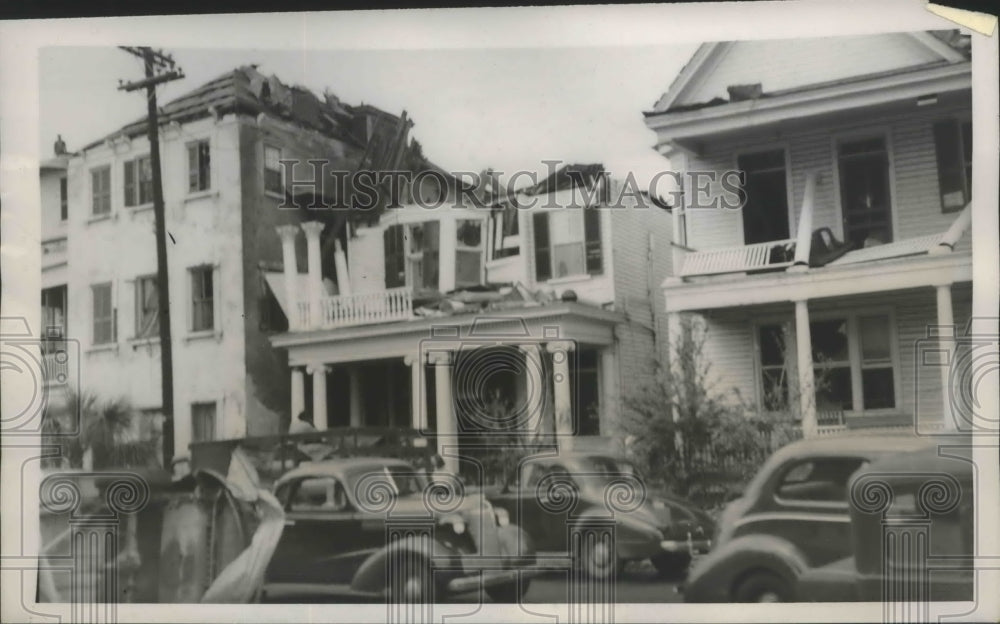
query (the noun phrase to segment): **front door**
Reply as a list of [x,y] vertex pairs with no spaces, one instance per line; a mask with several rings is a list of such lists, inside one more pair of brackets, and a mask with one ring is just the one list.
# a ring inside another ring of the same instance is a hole
[[838,163],[842,214],[845,241],[852,244],[855,248],[888,243],[893,240],[889,175],[889,161],[885,140],[882,136],[857,140],[843,141],[838,144]]

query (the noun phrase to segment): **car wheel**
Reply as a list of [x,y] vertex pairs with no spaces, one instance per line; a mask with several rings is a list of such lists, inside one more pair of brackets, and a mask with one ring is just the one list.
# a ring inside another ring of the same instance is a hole
[[608,539],[585,540],[584,544],[580,546],[577,553],[577,563],[583,571],[593,578],[598,579],[607,579],[611,578],[624,567],[624,562],[617,560],[614,550]]
[[529,589],[531,582],[531,578],[521,578],[518,581],[491,586],[486,588],[486,592],[494,603],[503,603],[518,604]]
[[791,598],[791,592],[786,582],[776,574],[764,571],[760,571],[752,573],[739,583],[734,593],[735,601],[744,603],[751,602],[788,602]]
[[434,601],[433,577],[431,568],[424,563],[415,563],[411,565],[406,565],[398,574],[394,571],[390,575],[388,591],[388,598],[390,603],[425,603]]
[[692,559],[690,553],[662,553],[649,558],[652,564],[662,578],[674,579],[683,577]]

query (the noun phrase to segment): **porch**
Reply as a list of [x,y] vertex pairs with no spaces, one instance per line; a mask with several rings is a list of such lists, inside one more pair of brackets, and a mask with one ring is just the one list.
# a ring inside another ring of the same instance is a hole
[[434,435],[448,470],[458,472],[460,459],[476,447],[510,443],[512,439],[555,442],[562,448],[572,448],[578,436],[599,435],[603,426],[601,410],[615,393],[614,381],[617,377],[614,329],[622,320],[619,314],[573,302],[554,302],[486,313],[462,313],[436,318],[418,318],[409,321],[290,332],[272,338],[273,346],[288,349],[292,391],[289,412],[292,418],[307,412],[318,430],[341,426],[376,426],[409,427]]

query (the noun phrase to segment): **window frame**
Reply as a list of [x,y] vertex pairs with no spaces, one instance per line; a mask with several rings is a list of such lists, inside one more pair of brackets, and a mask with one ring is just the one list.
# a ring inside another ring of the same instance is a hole
[[[790,143],[786,141],[761,144],[736,150],[733,155],[732,165],[734,171],[740,171],[739,158],[779,151],[783,153],[785,179],[786,203],[787,208],[786,215],[790,237],[794,238],[796,234],[797,214],[794,201],[795,197],[795,187],[790,155],[791,150]],[[736,225],[736,237],[745,244],[744,213],[741,206]],[[682,219],[685,219],[686,228],[686,215],[682,214]],[[744,183],[739,186],[744,189]]]
[[[187,158],[187,191],[189,195],[212,190],[212,176],[211,141],[207,138],[189,141],[185,146]],[[201,160],[203,155],[200,148],[205,147],[204,155],[207,162],[203,164]],[[195,162],[191,162],[194,155]],[[193,180],[197,183],[192,186]]]
[[844,143],[856,142],[866,139],[881,138],[884,142],[887,161],[887,186],[889,217],[892,239],[889,243],[897,241],[900,232],[897,200],[894,148],[891,128],[885,125],[880,126],[871,126],[833,133],[830,139],[832,170],[833,168],[833,188],[834,204],[837,217],[836,222],[831,229],[839,235],[840,240],[847,242],[847,236],[845,227],[844,210],[841,188],[840,145]]
[[[851,409],[843,409],[844,415],[879,415],[898,414],[904,409],[902,401],[901,376],[901,364],[898,327],[895,311],[886,305],[825,311],[809,315],[810,323],[829,320],[846,319],[848,328],[848,353],[852,394]],[[893,383],[893,407],[865,409],[864,404],[862,375],[864,368],[859,321],[861,317],[886,316],[889,339],[890,357],[889,365],[881,368],[891,367]],[[764,408],[763,395],[763,377],[759,328],[768,325],[785,325],[792,344],[786,346],[786,362],[789,384],[789,400],[798,395],[797,347],[798,337],[793,317],[772,315],[755,319],[752,325],[752,335],[754,355],[755,392],[758,414],[777,413]],[[789,405],[792,410],[797,406]]]
[[66,222],[68,219],[68,176],[61,176],[59,179],[60,207],[60,222]]
[[[280,196],[284,198],[285,187],[284,170],[281,165],[281,161],[283,152],[282,148],[267,143],[263,144],[262,163],[262,178],[263,188],[265,193]],[[277,152],[277,168],[270,168],[268,164],[268,154],[272,151]],[[275,188],[269,188],[269,180],[268,173],[278,173],[278,186]]]
[[[496,262],[520,256],[522,239],[521,233],[520,212],[514,204],[505,204],[492,209],[488,220],[489,252],[489,262]],[[512,212],[514,216],[512,220],[514,233],[507,233],[506,222],[508,212]]]
[[[974,159],[969,146],[970,158],[967,163],[964,155],[966,151],[964,129],[967,124],[970,129],[970,137],[974,140],[971,115],[961,114],[938,119],[931,122],[932,143],[934,147],[936,180],[938,187],[938,199],[942,215],[960,212],[972,199],[972,169]],[[945,206],[941,181],[942,170],[940,161],[941,157],[937,143],[936,128],[943,124],[949,124],[954,130],[958,153],[958,161],[960,165],[963,197],[961,205],[950,207]]]
[[[605,232],[608,225],[605,221],[604,211],[600,206],[566,207],[537,211],[532,214],[532,233],[531,231],[533,268],[531,279],[537,283],[559,282],[590,279],[604,275],[607,271],[608,251],[605,242]],[[583,273],[571,273],[562,276],[556,275],[556,270],[553,238],[552,234],[554,230],[552,222],[553,215],[565,214],[565,211],[577,211],[580,215],[580,229],[583,237],[579,242],[559,243],[563,245],[578,244],[582,247],[583,257]],[[588,269],[590,248],[595,243],[600,247],[600,270]],[[545,219],[546,238],[544,250],[540,249],[538,243],[538,231],[535,220],[537,216]],[[598,232],[595,240],[588,239],[588,211],[593,211],[596,216]],[[543,254],[548,262],[546,277],[539,277],[539,258]]]
[[[219,415],[219,401],[215,400],[205,400],[203,401],[194,401],[190,403],[190,422],[191,442],[198,442],[213,441],[219,439],[219,426],[220,422]],[[196,412],[196,408],[204,407],[206,406],[212,406],[212,419],[211,436],[206,439],[200,438],[195,434],[198,430],[195,420]]]
[[[152,161],[150,153],[134,157],[123,162],[123,190],[124,206],[133,209],[151,206],[154,201]],[[142,163],[149,162],[149,176],[148,180],[143,179],[142,173],[144,169]],[[144,202],[143,190],[148,183],[148,196]],[[132,186],[128,184],[130,168],[132,177]]]
[[[154,339],[159,337],[159,315],[158,302],[159,296],[157,280],[157,274],[147,274],[136,277],[134,281],[135,316],[134,331],[133,339]],[[143,314],[144,292],[144,288],[143,284],[150,281],[157,298],[157,308],[152,313],[157,316],[155,328],[150,333],[146,334],[140,333],[140,329],[144,324],[145,315]]]
[[[188,277],[188,332],[192,335],[207,335],[216,333],[218,329],[218,306],[219,292],[218,265],[207,263],[190,266],[187,271]],[[211,280],[211,303],[209,307],[212,320],[211,328],[196,328],[196,319],[195,306],[206,301],[205,297],[196,300],[196,273],[207,273]]]
[[[477,218],[470,215],[463,217],[455,217],[455,281],[455,288],[466,288],[472,286],[482,285],[485,281],[486,247],[486,243],[487,229],[484,225],[485,220],[481,218]],[[479,258],[479,270],[476,284],[459,284],[458,276],[459,272],[459,253],[476,253]],[[479,230],[479,245],[475,247],[464,245],[460,239],[459,233],[463,222],[472,222],[478,224]],[[439,248],[439,258],[441,252]]]
[[872,462],[870,458],[859,455],[815,455],[798,457],[788,460],[776,474],[770,485],[771,497],[774,502],[784,507],[793,507],[800,508],[807,507],[827,509],[849,510],[849,491],[845,491],[845,499],[841,501],[818,500],[787,498],[780,495],[780,489],[787,475],[800,466],[811,462],[814,466],[817,461],[831,460],[844,461],[857,461],[860,465],[853,471],[848,476],[845,486],[850,485],[850,475],[854,474]]
[[[90,285],[91,297],[91,342],[92,346],[105,346],[117,344],[117,335],[116,308],[114,304],[114,285],[113,281],[106,281],[94,283]],[[106,288],[109,312],[107,316],[103,316],[99,319],[97,315],[97,290]],[[97,337],[98,320],[109,325],[109,340],[98,342]]]
[[[113,186],[112,175],[112,168],[110,164],[105,164],[90,168],[91,212],[92,217],[98,218],[110,216],[112,212],[112,190]],[[106,175],[107,181],[106,187],[99,192],[96,182],[98,175]],[[102,207],[106,200],[106,209],[98,211],[98,200],[102,200]]]

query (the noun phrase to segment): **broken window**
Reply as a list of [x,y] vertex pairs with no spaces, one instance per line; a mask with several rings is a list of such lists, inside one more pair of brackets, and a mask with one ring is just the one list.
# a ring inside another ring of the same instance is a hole
[[278,147],[264,146],[264,185],[265,191],[281,194],[284,192],[283,176],[280,162],[281,158],[281,151]]
[[152,175],[152,166],[150,157],[148,155],[124,162],[124,189],[125,205],[129,207],[140,206],[153,202]]
[[940,199],[942,212],[954,212],[960,210],[971,201],[972,175],[972,121],[949,120],[935,123],[933,127],[937,164]]
[[211,186],[210,163],[210,152],[209,143],[206,139],[198,142],[188,144],[188,192],[194,192],[209,190]]
[[785,154],[783,149],[764,152],[738,155],[737,166],[744,174],[743,189],[746,195],[746,202],[742,209],[744,241],[745,245],[789,239],[788,203]]
[[440,227],[438,221],[428,221],[408,226],[408,247],[407,252],[408,274],[408,285],[415,290],[439,290],[439,269]]
[[145,276],[137,279],[135,283],[136,313],[135,338],[149,338],[158,336],[159,330],[159,315],[157,281],[155,276]]
[[520,251],[520,244],[518,210],[515,205],[506,205],[492,210],[491,217],[492,245],[492,259],[499,259],[518,255]]
[[386,289],[406,286],[406,263],[404,225],[391,225],[383,232],[384,248],[385,276],[385,285]]
[[101,166],[91,170],[92,214],[95,216],[106,215],[110,213],[111,209],[111,186],[110,175],[111,171],[110,166]]
[[838,160],[841,200],[845,241],[853,244],[855,248],[888,243],[893,240],[889,175],[889,161],[884,136],[842,142],[838,144]]

